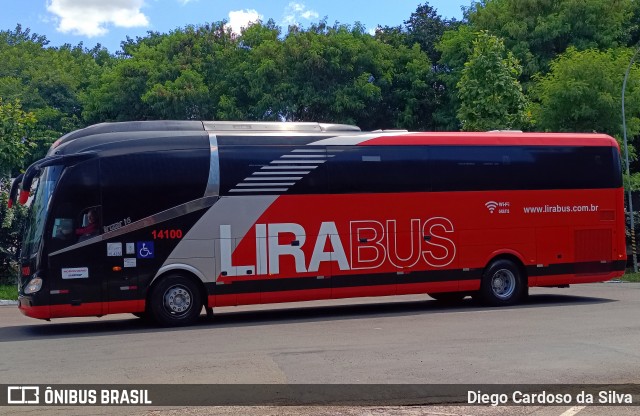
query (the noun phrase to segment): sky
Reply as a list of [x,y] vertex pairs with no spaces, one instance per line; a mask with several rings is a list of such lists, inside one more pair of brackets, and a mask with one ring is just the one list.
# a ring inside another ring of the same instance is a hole
[[[59,46],[65,43],[76,45],[81,42],[86,47],[90,48],[99,43],[113,53],[120,50],[120,42],[129,37],[143,36],[149,31],[166,32],[181,27],[226,20],[236,33],[253,21],[273,19],[278,25],[286,29],[289,24],[297,24],[305,27],[326,17],[329,24],[336,22],[347,24],[358,22],[364,24],[367,30],[372,31],[378,26],[395,26],[403,24],[423,1],[415,0],[272,0],[266,1],[246,0],[0,0],[0,30],[13,30],[19,22],[24,29],[30,28],[32,33],[46,36],[52,46]],[[472,0],[429,0],[428,4],[435,8],[442,17],[462,19],[461,6],[469,6]]]

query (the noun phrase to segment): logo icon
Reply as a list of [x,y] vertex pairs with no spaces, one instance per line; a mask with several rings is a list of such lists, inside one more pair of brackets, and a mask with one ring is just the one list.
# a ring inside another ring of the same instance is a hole
[[7,404],[39,404],[39,386],[7,386]]
[[488,201],[485,205],[491,214],[493,214],[495,210],[498,206],[499,205],[497,202],[493,201]]
[[137,242],[136,244],[137,254],[137,258],[146,259],[150,258],[154,258],[154,244],[151,240],[146,242]]

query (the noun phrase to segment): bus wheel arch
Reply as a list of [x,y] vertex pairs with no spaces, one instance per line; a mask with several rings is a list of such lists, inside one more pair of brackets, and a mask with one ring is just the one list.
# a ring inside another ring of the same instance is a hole
[[155,278],[147,294],[146,311],[157,323],[163,326],[186,326],[194,323],[200,315],[203,306],[206,306],[207,300],[206,290],[202,281],[194,274],[186,270],[172,269]]
[[511,254],[501,254],[492,258],[487,264],[482,274],[480,290],[477,293],[477,298],[484,304],[491,306],[508,306],[516,304],[524,300],[528,295],[528,276],[522,260],[515,255]]

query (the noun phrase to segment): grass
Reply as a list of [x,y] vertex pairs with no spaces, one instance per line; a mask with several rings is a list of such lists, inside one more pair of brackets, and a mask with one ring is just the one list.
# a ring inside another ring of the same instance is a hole
[[0,285],[0,300],[17,300],[18,293],[17,292],[17,285],[13,284],[15,285]]
[[640,282],[640,271],[639,273],[627,272],[626,274],[621,277],[621,280],[629,282]]

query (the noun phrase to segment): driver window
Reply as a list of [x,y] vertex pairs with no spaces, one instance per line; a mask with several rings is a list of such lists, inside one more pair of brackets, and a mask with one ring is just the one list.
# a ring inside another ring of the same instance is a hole
[[99,207],[95,206],[84,210],[80,216],[79,224],[80,226],[75,230],[75,234],[79,237],[79,241],[83,241],[87,239],[91,238],[100,234],[100,224]]
[[100,191],[98,179],[98,165],[97,160],[91,160],[65,168],[61,176],[52,200],[51,219],[51,227],[47,234],[50,238],[48,251],[53,252],[96,236],[100,233],[102,211],[100,201]]

